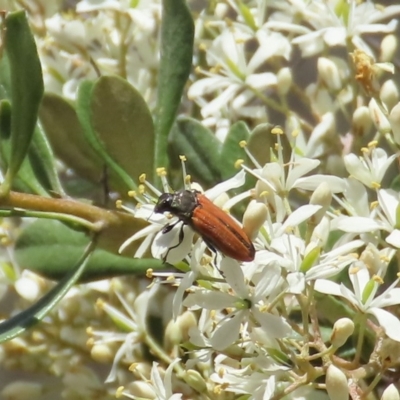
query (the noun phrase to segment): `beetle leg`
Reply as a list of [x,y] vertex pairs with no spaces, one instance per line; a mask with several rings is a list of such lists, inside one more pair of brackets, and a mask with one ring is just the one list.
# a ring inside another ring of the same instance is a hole
[[162,230],[162,233],[165,234],[171,231],[173,227],[174,227],[180,222],[182,221],[178,220],[177,221],[171,224],[167,224]]
[[[183,242],[184,236],[183,228],[185,224],[183,223],[182,223],[179,233],[178,242],[176,245],[169,247],[164,257],[162,258],[163,262],[166,262],[167,257],[169,253],[172,249],[176,248]],[[170,231],[178,222],[181,222],[179,219],[176,223],[169,225],[168,225],[163,229],[162,233],[166,233]]]
[[214,245],[210,241],[203,238],[203,240],[211,251],[215,253],[217,253],[217,251]]

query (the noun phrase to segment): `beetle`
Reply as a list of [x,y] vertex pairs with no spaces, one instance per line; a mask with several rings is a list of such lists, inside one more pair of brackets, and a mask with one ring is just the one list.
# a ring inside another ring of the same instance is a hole
[[227,214],[213,203],[203,194],[196,190],[182,190],[174,193],[165,193],[161,194],[154,208],[154,213],[160,213],[169,212],[178,218],[177,222],[165,226],[162,231],[163,234],[168,233],[178,222],[183,222],[179,234],[179,241],[177,245],[169,248],[167,253],[164,258],[165,260],[170,250],[177,247],[182,243],[184,235],[183,229],[184,225],[188,225],[196,232],[201,235],[208,247],[214,252],[219,251],[223,254],[239,261],[253,261],[255,254],[255,249],[252,242],[240,226]]

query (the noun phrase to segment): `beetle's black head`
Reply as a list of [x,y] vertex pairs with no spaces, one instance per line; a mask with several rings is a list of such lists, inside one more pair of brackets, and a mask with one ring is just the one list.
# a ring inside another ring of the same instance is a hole
[[172,202],[173,204],[175,194],[167,193],[163,193],[159,198],[155,206],[154,211],[156,213],[173,212],[172,209]]
[[156,205],[155,204],[154,212],[159,213],[169,212],[182,220],[186,223],[190,223],[190,219],[194,210],[198,205],[197,196],[197,192],[188,190],[183,190],[173,193],[164,193],[160,196]]

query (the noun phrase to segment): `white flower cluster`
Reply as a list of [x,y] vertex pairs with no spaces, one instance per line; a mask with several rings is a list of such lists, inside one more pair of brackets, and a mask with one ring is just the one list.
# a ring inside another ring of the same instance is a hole
[[[188,342],[197,349],[178,354],[187,357],[186,368],[191,369],[202,361],[212,373],[208,383],[217,392],[221,390],[238,394],[247,394],[249,399],[281,398],[278,393],[294,396],[304,395],[303,381],[306,370],[296,364],[300,360],[315,371],[320,369],[312,365],[311,360],[328,355],[332,357],[353,333],[354,325],[350,333],[347,324],[335,326],[330,348],[319,332],[319,324],[326,320],[334,324],[338,318],[329,314],[338,303],[321,301],[317,292],[342,298],[348,306],[346,316],[360,321],[359,343],[354,358],[359,361],[366,343],[365,330],[371,329],[382,341],[385,337],[400,343],[400,319],[384,308],[400,304],[400,288],[396,288],[399,278],[386,284],[385,279],[389,264],[393,259],[400,242],[393,239],[400,196],[392,190],[379,188],[382,180],[394,157],[389,157],[372,142],[361,159],[351,154],[344,157],[351,178],[341,178],[330,175],[310,174],[320,165],[319,161],[296,155],[295,139],[292,157],[286,164],[279,150],[275,161],[253,169],[244,168],[238,175],[206,192],[207,196],[215,199],[224,191],[235,188],[244,183],[244,170],[258,178],[255,188],[230,199],[223,207],[228,209],[246,197],[254,197],[243,218],[244,230],[252,225],[253,221],[262,222],[258,226],[254,241],[257,252],[254,261],[240,264],[235,260],[219,254],[212,258],[200,236],[192,247],[193,233],[188,227],[183,243],[168,253],[167,261],[174,263],[183,258],[187,260],[190,270],[184,274],[176,273],[172,282],[179,285],[172,304],[172,312],[175,319],[179,317],[184,309],[194,312],[199,322],[188,330]],[[147,219],[151,223],[122,246],[121,251],[133,240],[146,238],[136,256],[141,255],[150,243],[153,256],[161,258],[178,240],[180,225],[176,225],[168,235],[161,231],[169,219],[154,213],[152,204],[142,204],[134,211],[135,217]],[[300,191],[310,201],[293,209],[291,198]],[[382,354],[378,346],[370,356],[381,358]],[[354,385],[349,371],[349,379],[345,379],[348,390]],[[350,284],[340,283],[348,273]],[[307,396],[315,396],[312,388],[308,388]],[[296,312],[301,314],[300,321],[295,321]],[[317,354],[309,354],[309,348],[314,348]],[[223,230],[217,240],[224,240]],[[171,274],[153,274],[160,277]],[[376,188],[368,193],[370,187]]]
[[[161,15],[161,4],[160,0],[140,1],[134,8],[131,1],[121,1],[117,0],[99,1],[84,0],[77,3],[73,14],[57,13],[46,18],[42,22],[44,35],[38,37],[37,42],[44,71],[44,76],[46,91],[60,94],[66,98],[72,100],[76,98],[78,86],[83,79],[94,79],[104,74],[114,74],[126,78],[142,95],[147,102],[150,108],[154,107],[156,93],[154,83],[159,61],[158,33]],[[48,4],[42,4],[43,9],[50,8]]]

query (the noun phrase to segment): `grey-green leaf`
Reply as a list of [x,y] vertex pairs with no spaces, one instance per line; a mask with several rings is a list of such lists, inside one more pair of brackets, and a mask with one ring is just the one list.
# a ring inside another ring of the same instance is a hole
[[95,86],[95,82],[85,81],[80,84],[78,93],[77,108],[76,109],[79,121],[83,129],[84,136],[92,148],[102,160],[107,167],[120,179],[120,186],[124,186],[125,191],[126,190],[136,189],[136,184],[126,171],[112,158],[97,134],[93,125],[92,112],[91,108]]
[[187,158],[187,168],[190,175],[197,181],[207,186],[212,185],[222,180],[220,165],[220,150],[222,145],[209,129],[205,127],[197,120],[187,117],[178,118],[171,132],[170,138],[169,149],[170,159],[178,161],[180,155],[185,155]]
[[154,157],[154,130],[152,117],[145,101],[139,92],[125,80],[116,76],[103,76],[97,80],[92,92],[91,109],[91,119],[93,128],[97,136],[111,158],[126,171],[129,176],[135,179],[144,172],[150,177],[153,171]]
[[[39,194],[45,196],[49,195],[45,187],[45,182],[41,182],[33,169],[29,158],[25,157],[20,168],[19,169],[17,175],[13,180],[11,188],[24,192]],[[0,103],[0,164],[2,169],[6,170],[9,165],[11,149],[10,137],[11,127],[11,116],[12,114],[10,101],[3,99]]]
[[193,49],[194,29],[194,23],[185,0],[163,0],[163,8],[161,32],[161,55],[158,85],[157,111],[156,118],[156,137],[155,160],[155,167],[164,167],[168,168],[169,164],[167,156],[167,150],[168,136],[172,126],[181,100],[182,92],[188,78],[191,69]]
[[44,97],[39,112],[40,120],[44,130],[56,155],[67,165],[76,171],[80,176],[93,182],[99,182],[102,176],[104,164],[101,159],[89,144],[85,138],[82,127],[79,121],[74,107],[67,101],[61,97],[55,94],[47,93]]
[[222,179],[225,180],[230,178],[235,175],[238,171],[235,166],[235,164],[238,159],[242,159],[247,160],[246,154],[243,148],[240,147],[239,143],[243,140],[247,141],[249,137],[250,132],[247,126],[244,122],[240,121],[232,125],[225,140],[223,144],[221,153],[220,160]]
[[28,156],[36,177],[38,177],[40,181],[44,181],[45,187],[54,192],[64,196],[65,193],[58,176],[54,155],[48,140],[41,128],[42,127],[37,126],[34,132],[31,147],[30,147]]
[[11,102],[12,106],[11,125],[11,155],[8,172],[6,178],[8,185],[12,181],[21,165],[27,153],[36,124],[38,110],[43,92],[43,84],[41,66],[38,56],[34,39],[29,27],[24,10],[7,14],[5,21],[6,37],[5,44],[5,48],[9,61],[11,80]]
[[[277,138],[276,135],[271,133],[271,132],[274,127],[272,124],[267,123],[263,123],[255,127],[251,133],[250,138],[248,144],[248,148],[251,153],[256,159],[260,165],[264,165],[271,160],[271,151],[275,151],[275,146],[277,142]],[[291,146],[285,134],[280,136],[281,139],[283,155],[285,161],[289,161],[291,153]]]
[[[90,239],[85,233],[74,230],[59,221],[42,219],[34,222],[26,227],[16,242],[15,253],[16,260],[20,266],[31,270],[50,279],[59,280],[68,273],[75,264]],[[89,281],[117,276],[130,274],[145,275],[147,269],[162,270],[168,266],[159,260],[151,259],[138,259],[117,255],[98,248],[94,252],[80,281]]]

